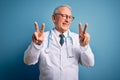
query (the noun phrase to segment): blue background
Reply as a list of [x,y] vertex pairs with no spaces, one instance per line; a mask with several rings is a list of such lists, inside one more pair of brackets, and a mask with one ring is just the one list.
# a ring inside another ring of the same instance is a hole
[[25,65],[23,62],[23,58],[24,52],[27,48],[30,43],[31,43],[31,37],[34,31],[35,31],[34,26],[34,21],[38,21],[40,27],[43,22],[46,24],[45,31],[50,30],[55,25],[52,23],[51,16],[53,11],[56,6],[63,4],[67,4],[71,6],[73,11],[73,15],[75,16],[75,20],[72,22],[71,26],[71,30],[77,33],[78,33],[78,23],[80,22],[84,25],[87,21],[89,25],[87,32],[91,35],[91,39],[90,44],[95,56],[95,66],[91,68],[87,68],[82,66],[80,66],[79,76],[80,80],[120,80],[120,57],[120,46],[119,48],[120,42],[120,35],[119,37],[120,31],[119,32],[120,26],[120,1],[118,0],[50,0],[19,0],[0,0],[0,80],[38,80],[39,72],[38,68],[38,64],[31,66]]

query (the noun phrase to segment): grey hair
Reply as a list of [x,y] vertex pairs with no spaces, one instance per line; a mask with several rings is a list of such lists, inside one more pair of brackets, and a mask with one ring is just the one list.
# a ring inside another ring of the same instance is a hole
[[68,5],[61,5],[57,7],[54,9],[53,15],[54,14],[59,13],[58,9],[62,7],[68,7],[66,8],[70,9],[71,13],[72,11],[72,10],[70,6]]

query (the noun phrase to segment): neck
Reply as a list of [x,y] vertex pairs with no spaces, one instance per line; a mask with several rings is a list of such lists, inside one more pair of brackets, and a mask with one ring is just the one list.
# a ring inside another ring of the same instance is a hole
[[59,29],[55,27],[55,28],[58,32],[62,34],[62,33],[66,32],[61,29]]

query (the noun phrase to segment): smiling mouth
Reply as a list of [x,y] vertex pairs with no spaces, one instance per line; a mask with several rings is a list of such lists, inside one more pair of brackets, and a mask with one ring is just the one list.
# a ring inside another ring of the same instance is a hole
[[63,23],[63,25],[70,25],[67,23]]

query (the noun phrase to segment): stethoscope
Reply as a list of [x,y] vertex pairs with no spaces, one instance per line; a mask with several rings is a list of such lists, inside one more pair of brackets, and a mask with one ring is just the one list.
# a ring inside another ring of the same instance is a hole
[[[66,49],[67,53],[67,57],[69,58],[73,58],[74,57],[73,52],[73,40],[69,33],[71,32],[69,31],[68,30],[67,37],[65,37],[65,41],[66,47],[67,51]],[[50,48],[49,50],[50,44],[50,38],[52,35],[52,30],[50,30],[48,36],[48,41],[47,48],[45,50],[46,53],[50,53],[49,52]]]

